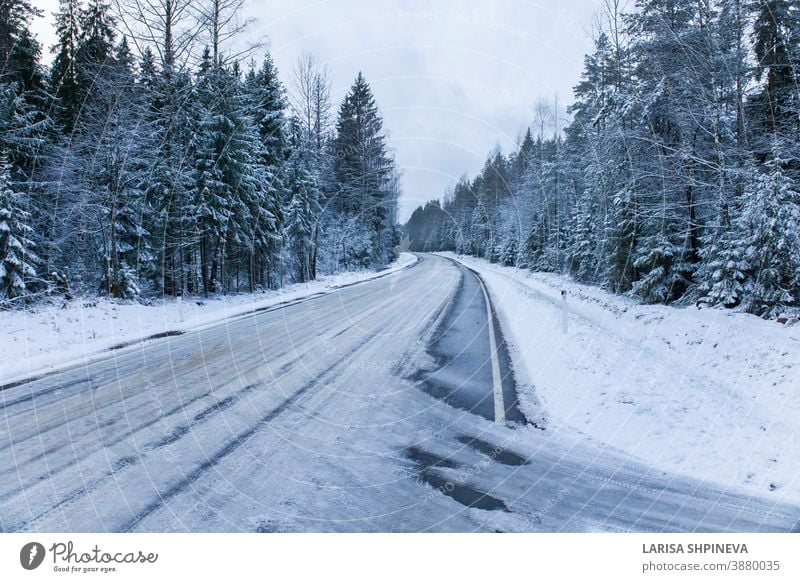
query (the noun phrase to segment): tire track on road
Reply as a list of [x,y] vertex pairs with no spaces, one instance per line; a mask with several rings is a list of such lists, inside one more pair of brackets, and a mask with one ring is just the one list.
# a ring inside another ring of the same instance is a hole
[[[313,388],[321,384],[321,381],[332,373],[347,366],[347,360],[340,359],[320,373],[318,377],[308,382],[300,388],[290,397],[263,417],[259,421],[236,436],[182,479],[172,485],[156,499],[152,501],[135,517],[116,530],[123,532],[131,532],[138,524],[161,508],[171,499],[183,492],[206,473],[249,441],[251,437],[261,430],[270,422],[286,411],[291,406],[298,402],[303,396]],[[348,353],[351,355],[356,353],[373,339],[378,334],[371,334],[361,341]]]

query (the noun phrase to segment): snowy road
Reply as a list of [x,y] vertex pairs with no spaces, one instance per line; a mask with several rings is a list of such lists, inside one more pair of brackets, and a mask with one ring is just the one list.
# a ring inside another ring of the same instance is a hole
[[[516,408],[507,355],[497,328],[497,365],[492,364],[488,314],[479,282],[472,273],[444,259],[427,255],[412,268],[310,300],[233,319],[215,327],[117,350],[109,358],[0,391],[0,528],[4,531],[553,531],[618,530],[780,531],[797,529],[799,510],[652,469],[622,454],[584,440],[565,438],[523,423]],[[496,423],[497,369],[507,423]]]

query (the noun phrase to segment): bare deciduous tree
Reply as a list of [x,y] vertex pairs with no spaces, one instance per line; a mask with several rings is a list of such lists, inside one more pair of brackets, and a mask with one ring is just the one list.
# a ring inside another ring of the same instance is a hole
[[[206,0],[202,2],[197,2],[195,10],[198,22],[207,35],[206,40],[211,50],[213,66],[218,68],[222,63],[222,54],[223,46],[243,33],[255,19],[249,18],[244,18],[242,14],[246,0]],[[229,56],[237,60],[254,51],[261,43],[251,43],[237,49]]]
[[122,32],[135,46],[139,55],[144,52],[145,47],[149,47],[157,53],[164,71],[173,71],[177,65],[187,62],[191,57],[197,36],[200,31],[194,12],[195,4],[194,0],[114,0],[115,9],[119,15],[118,24]]
[[302,123],[309,140],[317,151],[321,151],[326,135],[330,128],[331,123],[330,116],[331,107],[330,98],[330,73],[328,67],[322,64],[317,56],[311,53],[304,52],[299,57],[293,69],[291,104],[295,115]]

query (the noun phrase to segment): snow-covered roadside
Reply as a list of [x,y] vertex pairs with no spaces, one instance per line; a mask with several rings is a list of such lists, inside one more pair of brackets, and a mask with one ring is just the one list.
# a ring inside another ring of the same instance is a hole
[[[633,301],[550,274],[534,274],[490,264],[485,261],[444,253],[479,272],[488,286],[511,350],[517,377],[523,387],[519,396],[523,410],[531,411],[541,402],[550,429],[574,434],[574,430],[640,458],[664,470],[672,470],[783,501],[800,501],[800,331],[800,325],[787,327],[749,315],[721,310],[639,305]],[[561,289],[567,289],[567,332],[563,331]]]
[[403,252],[399,259],[385,270],[374,272],[350,272],[322,278],[305,284],[297,284],[266,293],[240,294],[210,298],[192,297],[181,301],[170,299],[153,301],[148,305],[137,302],[82,298],[67,302],[61,301],[36,306],[28,310],[0,312],[0,385],[45,373],[64,366],[85,361],[101,355],[111,347],[139,341],[161,333],[184,332],[285,302],[299,300],[309,296],[332,292],[343,286],[384,276],[408,267],[417,261],[417,256]]

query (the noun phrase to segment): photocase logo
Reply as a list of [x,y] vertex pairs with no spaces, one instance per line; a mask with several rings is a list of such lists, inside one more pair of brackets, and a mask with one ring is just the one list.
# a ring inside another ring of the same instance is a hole
[[27,570],[33,570],[40,566],[45,557],[45,549],[43,545],[37,542],[30,542],[23,546],[20,552],[20,562],[23,568]]

